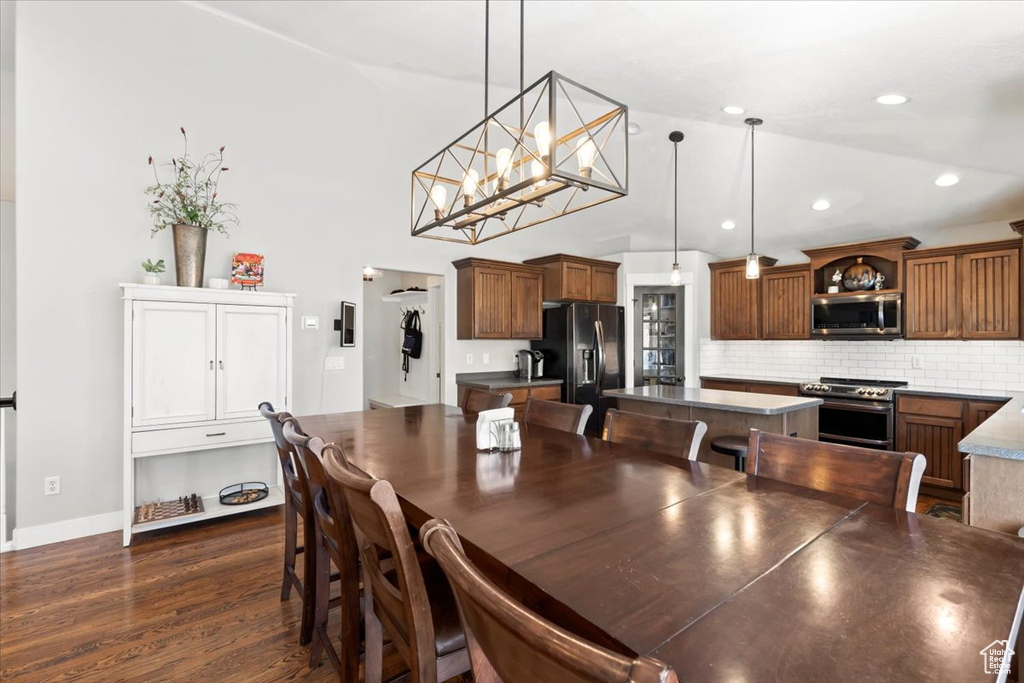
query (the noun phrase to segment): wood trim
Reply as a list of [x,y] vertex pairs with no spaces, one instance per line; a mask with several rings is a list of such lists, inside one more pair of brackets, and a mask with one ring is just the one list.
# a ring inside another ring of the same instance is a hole
[[563,261],[571,261],[594,266],[610,267],[617,270],[621,264],[617,262],[570,255],[562,253],[558,253],[546,256],[530,259],[525,259],[522,263],[535,266],[540,266]]
[[1009,224],[1011,228],[1016,232],[1024,236],[1024,219],[1013,221],[1012,220]]
[[982,243],[960,244],[920,249],[904,254],[904,260],[951,255],[959,255],[982,251],[990,251],[1006,249],[1022,249],[1022,239],[1012,238],[1011,239]]
[[540,267],[530,265],[526,265],[519,263],[473,257],[468,257],[452,262],[453,267],[459,270],[475,266],[493,267],[515,269],[524,272],[531,272],[543,275],[544,269]]
[[[742,265],[745,269],[746,257],[743,258],[732,259],[708,263],[708,265],[712,272],[724,268],[730,268]],[[762,269],[766,269],[775,266],[777,259],[766,256],[759,256],[759,263]]]
[[811,259],[812,263],[816,260],[829,261],[846,256],[871,254],[882,255],[887,252],[913,250],[920,244],[920,240],[910,236],[905,236],[865,242],[847,243],[801,250]]

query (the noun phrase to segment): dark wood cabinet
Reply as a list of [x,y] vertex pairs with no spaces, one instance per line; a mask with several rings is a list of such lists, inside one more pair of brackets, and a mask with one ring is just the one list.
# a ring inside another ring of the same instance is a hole
[[761,322],[762,338],[766,340],[793,340],[810,338],[810,300],[812,289],[812,272],[807,264],[767,268],[762,274],[761,291]]
[[957,334],[957,258],[954,254],[945,256],[915,257],[905,259],[905,336],[909,339],[936,339],[955,338]]
[[457,339],[533,339],[542,337],[542,303],[543,275],[540,269],[518,264],[470,258],[452,263],[457,271]]
[[966,426],[964,432],[967,435],[979,426],[1005,404],[1006,400],[992,401],[968,400],[966,406]]
[[710,389],[789,396],[799,396],[799,384],[756,382],[741,380],[701,379],[701,388]]
[[[711,271],[711,337],[717,340],[747,340],[760,338],[761,318],[760,293],[761,289],[761,279],[747,279],[745,275],[745,258],[708,264]],[[762,256],[761,261],[762,269],[774,265],[775,260]]]
[[1019,240],[1007,240],[1002,242],[965,245],[921,251],[905,256],[906,285],[904,297],[907,339],[1016,339],[1020,337],[1021,285],[1021,245]]
[[575,302],[616,303],[618,298],[617,272],[620,264],[613,262],[561,254],[555,254],[548,256],[526,260],[525,264],[542,268],[544,276],[544,301],[557,302]]
[[542,312],[543,278],[541,272],[527,271],[514,267],[511,272],[511,339],[538,339],[543,337],[543,316]]
[[963,491],[963,456],[956,448],[965,433],[965,400],[958,398],[947,398],[916,396],[897,396],[896,451],[922,453],[927,461],[921,484],[959,491]]
[[[562,385],[550,385],[526,387],[517,384],[509,387],[491,386],[488,390],[497,393],[512,393],[512,399],[508,407],[514,408],[514,419],[520,422],[527,399],[531,397],[537,399],[562,402]],[[458,398],[460,405],[467,385],[458,383]]]

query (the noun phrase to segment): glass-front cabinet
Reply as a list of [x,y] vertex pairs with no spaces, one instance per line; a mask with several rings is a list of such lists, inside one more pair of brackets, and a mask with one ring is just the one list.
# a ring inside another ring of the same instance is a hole
[[634,367],[634,385],[639,386],[657,384],[683,384],[682,351],[682,292],[679,288],[667,287],[637,287],[634,314],[634,348],[635,352]]

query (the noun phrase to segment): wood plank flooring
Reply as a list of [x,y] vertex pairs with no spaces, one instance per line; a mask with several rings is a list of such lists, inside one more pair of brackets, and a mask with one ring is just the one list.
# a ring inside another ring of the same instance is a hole
[[[294,590],[288,602],[280,602],[281,565],[283,554],[283,516],[282,507],[137,536],[129,548],[122,548],[120,531],[0,556],[0,679],[7,683],[46,681],[92,681],[136,683],[163,681],[312,681],[338,681],[326,658],[317,670],[308,668],[308,650],[298,645],[301,600]],[[393,655],[385,662],[386,674],[400,673],[401,666]],[[339,628],[335,609],[329,631],[336,639]]]

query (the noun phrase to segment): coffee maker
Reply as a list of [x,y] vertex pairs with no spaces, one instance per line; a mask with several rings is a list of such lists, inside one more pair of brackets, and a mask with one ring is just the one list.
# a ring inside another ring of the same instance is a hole
[[517,360],[518,367],[514,374],[520,378],[527,381],[543,377],[544,371],[544,355],[542,351],[529,349],[523,349],[518,352]]

